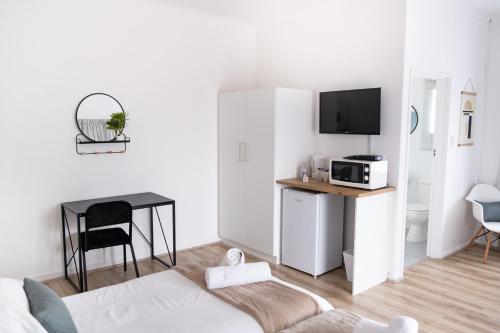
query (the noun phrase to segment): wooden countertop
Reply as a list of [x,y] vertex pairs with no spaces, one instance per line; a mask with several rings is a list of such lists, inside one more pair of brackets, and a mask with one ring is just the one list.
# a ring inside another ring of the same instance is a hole
[[325,193],[331,193],[344,196],[357,198],[371,196],[395,191],[395,187],[390,186],[374,190],[369,190],[349,187],[334,185],[311,178],[309,178],[309,182],[305,183],[301,180],[297,178],[290,179],[277,180],[276,183],[287,186],[315,191]]

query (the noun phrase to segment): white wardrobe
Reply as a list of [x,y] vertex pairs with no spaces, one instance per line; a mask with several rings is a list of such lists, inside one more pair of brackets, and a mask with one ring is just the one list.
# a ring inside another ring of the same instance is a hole
[[281,199],[281,186],[275,184],[276,179],[296,177],[298,168],[314,152],[314,137],[313,122],[314,99],[312,91],[283,88],[272,88],[220,93],[219,98],[219,211],[219,235],[226,244],[240,246],[266,259],[279,260],[280,244]]

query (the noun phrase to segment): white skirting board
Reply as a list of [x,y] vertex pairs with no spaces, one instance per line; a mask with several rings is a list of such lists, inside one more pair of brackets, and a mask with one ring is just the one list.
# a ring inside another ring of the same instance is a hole
[[[119,256],[113,260],[109,260],[93,263],[87,263],[87,271],[91,271],[97,269],[102,269],[114,266],[115,265],[123,265],[123,260],[121,256],[121,249],[119,249],[120,256]],[[222,242],[218,237],[214,239],[205,241],[198,243],[183,244],[177,245],[177,253],[200,247],[207,246]],[[64,277],[64,272],[61,268],[60,270],[49,272],[28,276],[30,278],[39,281],[46,281],[58,278]],[[150,258],[150,254],[141,256],[137,255],[137,261],[147,260]],[[75,274],[74,266],[72,262],[68,269],[68,274],[71,275]],[[168,252],[155,252],[155,255],[158,256],[168,255]],[[93,250],[96,251],[108,251],[113,248],[105,248],[107,249]],[[126,261],[131,264],[132,262],[130,254],[126,257],[130,260]],[[179,261],[177,258],[177,264]]]
[[[441,255],[437,258],[439,259],[443,259],[456,253],[462,250],[467,246],[468,242],[466,242],[464,243],[447,250],[443,251]],[[475,242],[480,244],[482,243],[480,242]]]
[[279,264],[281,259],[277,256],[271,256],[258,251],[250,248],[246,246],[233,241],[222,238],[222,243],[226,245],[231,247],[235,247],[240,249],[247,253],[264,260],[275,264]]

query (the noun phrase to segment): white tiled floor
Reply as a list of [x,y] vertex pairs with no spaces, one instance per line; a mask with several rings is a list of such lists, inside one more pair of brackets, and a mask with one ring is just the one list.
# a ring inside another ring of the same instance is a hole
[[405,244],[405,260],[404,264],[405,268],[410,266],[425,258],[426,256],[427,242],[419,243],[414,243],[406,241]]

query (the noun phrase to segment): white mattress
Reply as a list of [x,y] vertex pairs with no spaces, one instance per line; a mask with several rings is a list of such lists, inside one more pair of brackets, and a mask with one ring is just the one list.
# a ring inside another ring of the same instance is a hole
[[[75,322],[79,333],[109,333],[118,332],[123,333],[134,332],[147,333],[162,332],[185,333],[197,332],[216,333],[261,333],[262,329],[256,321],[249,315],[207,292],[176,271],[170,270],[149,275],[120,284],[92,291],[63,298]],[[275,281],[307,293],[317,301],[323,311],[332,309],[331,305],[324,299],[305,290],[277,279]]]

